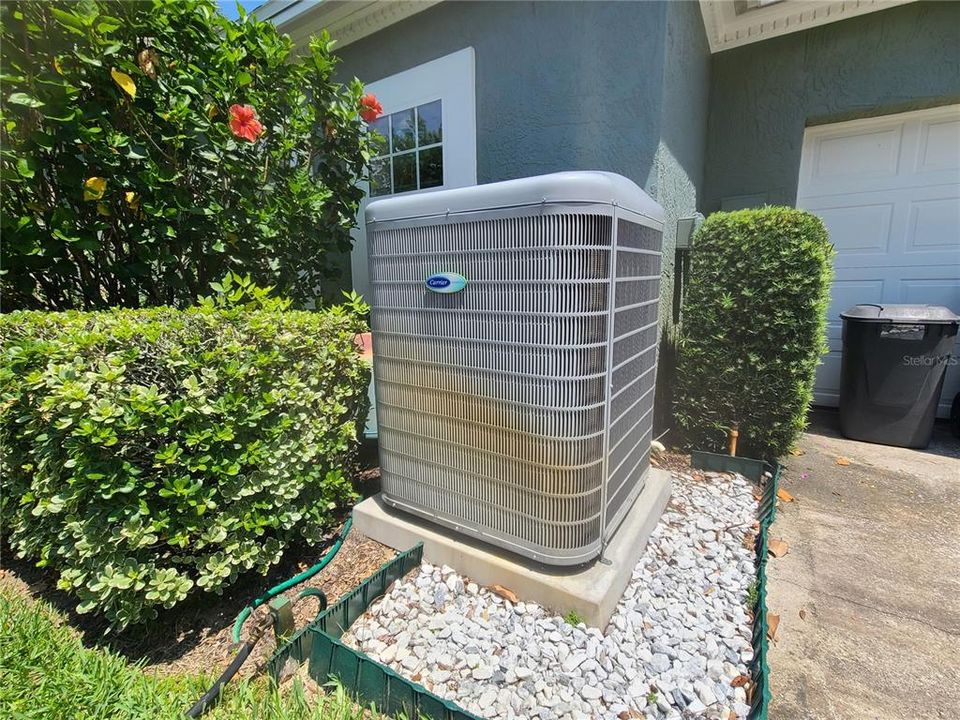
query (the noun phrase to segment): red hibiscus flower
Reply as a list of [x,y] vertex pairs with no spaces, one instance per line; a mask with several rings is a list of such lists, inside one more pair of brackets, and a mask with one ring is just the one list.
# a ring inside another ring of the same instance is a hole
[[372,122],[382,115],[383,111],[382,105],[377,99],[375,95],[371,93],[366,93],[360,100],[360,115],[365,122]]
[[252,106],[246,105],[234,104],[229,108],[230,118],[229,125],[231,130],[236,137],[242,138],[250,142],[255,142],[264,131],[263,125],[257,120],[255,111]]

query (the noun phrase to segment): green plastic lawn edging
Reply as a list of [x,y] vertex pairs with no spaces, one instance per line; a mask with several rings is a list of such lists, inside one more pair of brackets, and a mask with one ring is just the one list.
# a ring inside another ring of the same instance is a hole
[[315,620],[292,636],[290,640],[275,652],[267,666],[270,677],[277,683],[290,662],[297,666],[307,660],[309,676],[321,686],[335,679],[362,704],[374,707],[378,713],[415,719],[419,717],[434,720],[483,720],[453,703],[438,697],[422,686],[406,679],[366,655],[343,644],[340,639],[356,619],[396,581],[421,564],[423,551],[422,543],[399,554],[333,605],[320,612]]
[[[750,669],[753,692],[748,720],[768,720],[772,693],[770,687],[770,671],[768,661],[768,622],[766,600],[767,595],[766,568],[768,557],[768,542],[769,528],[775,519],[778,487],[782,466],[776,462],[772,464],[758,460],[694,451],[691,455],[691,467],[703,470],[721,472],[737,472],[762,485],[762,494],[759,502],[757,515],[759,526],[756,542],[756,564],[757,568],[756,591],[752,609],[754,618],[752,640],[754,654]],[[766,479],[764,473],[770,473]]]
[[767,592],[766,569],[768,558],[768,543],[769,529],[774,521],[776,513],[778,487],[782,466],[775,462],[771,467],[771,476],[764,486],[758,509],[758,518],[760,525],[756,543],[757,569],[757,591],[753,609],[754,617],[753,641],[754,656],[751,672],[754,689],[749,720],[768,720],[772,692],[770,686],[770,670],[768,662],[768,643]]
[[697,469],[716,472],[736,472],[759,484],[763,477],[763,473],[770,470],[771,466],[766,462],[749,458],[719,454],[695,450],[691,454],[691,466]]

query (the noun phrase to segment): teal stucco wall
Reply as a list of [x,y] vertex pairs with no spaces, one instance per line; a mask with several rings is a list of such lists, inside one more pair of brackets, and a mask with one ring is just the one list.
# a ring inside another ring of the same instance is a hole
[[662,89],[660,101],[660,133],[652,174],[648,181],[649,191],[664,208],[666,216],[663,241],[664,259],[662,285],[661,319],[670,318],[674,278],[673,260],[676,243],[676,225],[679,218],[688,217],[700,209],[706,146],[706,125],[709,91],[710,53],[699,4],[695,2],[669,2],[667,8]]
[[884,10],[715,54],[712,61],[705,180],[705,210],[719,210],[725,198],[732,204],[795,204],[803,135],[805,126],[909,110],[960,101],[960,2],[922,2]]
[[475,48],[478,182],[485,183],[563,170],[601,169],[621,173],[643,186],[647,181],[658,145],[666,6],[660,3],[581,2],[444,2],[341,49],[339,75],[372,82],[469,46]]

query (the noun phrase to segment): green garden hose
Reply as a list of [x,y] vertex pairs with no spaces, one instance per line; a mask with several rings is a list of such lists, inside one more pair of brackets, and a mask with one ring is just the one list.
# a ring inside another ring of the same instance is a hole
[[272,587],[255,599],[245,608],[240,612],[233,626],[232,638],[235,643],[241,643],[241,634],[243,625],[254,609],[267,602],[289,589],[311,578],[323,569],[334,557],[341,547],[352,525],[352,514],[346,521],[336,540],[320,561],[306,570]]
[[[199,718],[218,701],[223,688],[237,673],[269,626],[270,622],[269,617],[262,617],[246,641],[241,644],[241,634],[243,626],[253,610],[289,589],[309,579],[325,567],[334,557],[341,547],[352,525],[352,514],[346,521],[334,543],[320,561],[306,570],[269,589],[241,611],[235,622],[232,633],[234,642],[240,646],[236,656],[224,672],[210,688],[186,713],[186,718]],[[299,593],[298,597],[317,596],[320,602],[320,610],[325,609],[327,602],[325,594],[320,589],[306,588]]]

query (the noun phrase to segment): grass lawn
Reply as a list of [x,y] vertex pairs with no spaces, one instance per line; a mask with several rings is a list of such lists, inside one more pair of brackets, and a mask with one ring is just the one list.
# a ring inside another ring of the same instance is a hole
[[[35,601],[0,588],[0,717],[18,720],[32,718],[47,720],[106,720],[182,718],[184,713],[206,689],[212,678],[187,675],[157,676],[145,673],[142,667],[106,650],[86,648],[61,615],[47,603]],[[236,681],[226,687],[221,703],[204,717],[213,719],[300,720],[359,720],[373,715],[352,704],[341,689],[307,699],[297,679],[277,693],[264,678],[252,681]]]

